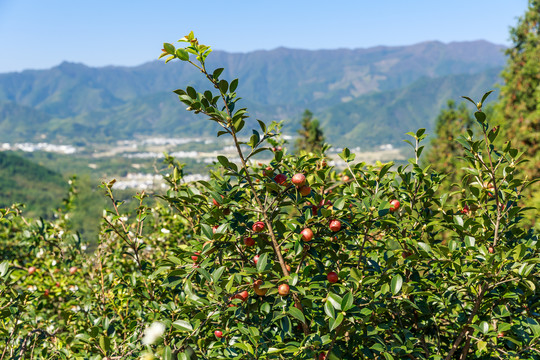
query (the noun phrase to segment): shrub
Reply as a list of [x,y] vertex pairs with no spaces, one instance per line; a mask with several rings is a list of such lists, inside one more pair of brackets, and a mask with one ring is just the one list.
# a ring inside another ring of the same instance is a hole
[[[532,184],[514,175],[523,160],[517,149],[493,147],[499,130],[491,128],[481,107],[488,94],[483,96],[474,115],[482,135],[477,138],[470,132],[460,139],[467,165],[461,191],[441,194],[437,189],[446,176],[419,164],[425,130],[409,133],[416,158],[397,168],[391,163],[374,166],[354,162],[355,156],[346,148],[340,155],[348,166],[343,177],[320,155],[289,156],[286,148],[272,150],[267,144],[279,144],[279,125],[258,121],[258,128],[246,136],[247,109],[237,107],[237,79],[228,82],[220,77],[223,69],[207,70],[205,61],[211,50],[190,34],[179,41],[188,43],[184,49],[165,43],[162,56],[191,63],[208,79],[211,89],[200,93],[192,87],[175,91],[188,110],[203,114],[220,126],[219,136],[231,136],[238,154],[236,159],[218,156],[219,169],[213,172],[210,182],[183,183],[181,164],[168,156],[170,189],[160,197],[164,203],[150,208],[145,205],[145,194],[137,195],[139,206],[134,216],[124,215],[112,192],[113,182],[102,185],[114,208],[107,214],[96,255],[86,255],[61,232],[61,222],[22,225],[20,234],[7,230],[22,219],[4,215],[4,235],[11,239],[32,238],[29,255],[21,263],[11,258],[0,265],[3,336],[7,340],[1,357],[110,358],[157,357],[165,359],[405,359],[502,358],[538,359],[539,246],[535,232],[523,230],[519,223],[525,210],[516,204],[523,189]],[[58,278],[62,286],[77,285],[76,292],[57,291],[52,304],[41,289]],[[32,256],[46,246],[59,265],[52,265],[51,260]],[[271,162],[263,164],[254,159],[261,153],[271,154]],[[294,174],[304,174],[307,183],[292,184]],[[25,270],[31,265],[40,269],[38,279]],[[449,201],[459,195],[459,207]],[[67,269],[73,265],[79,269],[71,275]]]

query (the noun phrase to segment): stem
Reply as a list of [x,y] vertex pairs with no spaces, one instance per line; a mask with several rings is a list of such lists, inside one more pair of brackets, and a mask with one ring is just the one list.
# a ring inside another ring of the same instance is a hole
[[472,311],[467,321],[462,330],[456,339],[452,347],[445,360],[450,360],[457,349],[461,342],[468,334],[470,330],[469,326],[479,309],[484,296],[484,294],[487,289],[487,285],[483,284],[476,300]]
[[[224,104],[228,117],[227,125],[231,125],[228,131],[232,136],[234,143],[245,173],[245,177],[256,201],[258,206],[261,210],[264,222],[268,229],[271,239],[273,248],[276,255],[284,276],[290,276],[289,272],[286,267],[286,264],[282,255],[279,244],[275,236],[271,219],[269,218],[267,210],[264,206],[259,197],[248,169],[247,163],[240,146],[235,129],[232,125],[229,119],[231,119],[231,113],[224,94],[220,89],[220,94]],[[195,63],[191,63],[201,70],[206,77],[213,83],[213,85],[219,89],[217,82],[213,77],[209,75],[205,68],[204,63],[202,63],[202,67],[197,66]],[[292,295],[297,308],[302,309],[300,301],[297,295],[293,293]],[[303,330],[305,335],[309,335],[309,330],[306,323],[302,323]]]

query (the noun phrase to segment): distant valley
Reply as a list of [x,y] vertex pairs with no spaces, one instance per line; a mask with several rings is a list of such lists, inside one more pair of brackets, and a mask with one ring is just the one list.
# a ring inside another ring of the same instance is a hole
[[[208,68],[225,67],[224,78],[240,78],[238,93],[243,98],[241,105],[249,109],[253,123],[256,118],[266,120],[284,120],[285,131],[294,135],[303,109],[311,109],[320,120],[329,142],[347,146],[376,147],[383,144],[398,144],[406,132],[422,127],[431,128],[440,108],[450,99],[459,100],[460,94],[476,97],[493,87],[505,62],[503,47],[483,41],[444,44],[439,42],[429,42],[408,46],[348,50],[344,49],[312,51],[280,48],[269,51],[259,51],[242,54],[216,51],[208,58]],[[213,135],[216,130],[213,123],[187,113],[171,90],[191,85],[203,91],[209,87],[200,80],[197,72],[182,63],[166,64],[154,61],[135,67],[114,67],[92,68],[81,64],[65,63],[48,70],[37,70],[0,74],[0,142],[42,142],[79,145],[129,139],[139,136],[195,137]]]

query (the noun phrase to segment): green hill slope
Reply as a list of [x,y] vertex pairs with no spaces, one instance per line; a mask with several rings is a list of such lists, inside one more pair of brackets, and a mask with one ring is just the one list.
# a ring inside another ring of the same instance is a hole
[[[339,111],[336,115],[326,116],[325,129],[333,139],[348,135],[349,121],[347,113],[363,112],[367,118],[379,118],[382,114],[378,107],[383,99],[392,100],[396,94],[410,91],[410,86],[424,78],[436,80],[459,74],[463,74],[473,77],[491,68],[504,66],[502,47],[482,41],[443,44],[439,42],[427,42],[409,46],[309,51],[280,48],[269,51],[256,51],[242,54],[214,51],[208,60],[208,67],[225,67],[224,76],[230,79],[237,77],[241,80],[238,89],[253,117],[269,120],[294,119],[307,107],[317,114]],[[213,132],[210,124],[186,113],[170,90],[191,85],[203,88],[198,74],[188,71],[184,62],[166,66],[163,62],[154,61],[137,67],[114,67],[92,68],[81,64],[63,63],[49,70],[37,70],[0,74],[0,134],[0,141],[34,141],[38,140],[72,142],[78,139],[94,142],[108,141],[117,138],[128,138],[134,135],[160,135],[195,136]],[[362,131],[357,131],[354,137],[361,141],[369,140],[373,133],[365,138]],[[386,111],[387,118],[378,123],[392,122],[396,117]],[[381,138],[373,142],[389,142],[388,138]],[[394,102],[392,106],[401,109],[401,104]],[[377,136],[384,134],[384,130],[376,132]],[[405,124],[415,123],[406,119]],[[295,124],[288,124],[293,131]],[[344,131],[338,134],[336,128]]]
[[0,152],[0,207],[7,207],[14,203],[22,203],[26,204],[26,208],[25,213],[31,216],[38,216],[51,217],[53,210],[62,205],[62,200],[67,193],[67,185],[62,176],[42,166],[9,152]]
[[[426,128],[429,133],[435,124],[435,118],[447,100],[452,99],[459,103],[462,95],[475,97],[493,88],[499,79],[500,69],[493,69],[484,73],[473,75],[453,75],[434,79],[424,78],[403,89],[367,95],[344,104],[337,105],[329,108],[320,114],[321,123],[330,143],[351,146],[374,146],[382,144],[401,144],[406,132],[413,131],[419,128]],[[496,100],[495,95],[490,101]]]

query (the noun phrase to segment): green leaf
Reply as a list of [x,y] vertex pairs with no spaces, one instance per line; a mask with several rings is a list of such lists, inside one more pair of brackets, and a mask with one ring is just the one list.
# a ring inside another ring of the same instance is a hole
[[403,282],[403,280],[400,274],[398,274],[394,276],[391,282],[391,288],[392,292],[394,295],[398,293],[401,289]]
[[355,155],[353,152],[352,155],[350,151],[348,148],[344,148],[342,152],[338,155],[345,161],[348,162],[354,161],[355,157]]
[[482,124],[485,122],[486,118],[486,117],[485,113],[481,112],[482,111],[478,111],[474,113],[475,118]]
[[227,158],[224,156],[220,155],[218,156],[217,157],[218,161],[225,167],[228,168],[229,166],[229,162]]
[[354,297],[352,293],[353,292],[348,292],[348,293],[344,295],[343,300],[341,304],[341,307],[343,311],[346,311],[352,308],[353,306]]
[[332,331],[338,327],[342,322],[344,318],[343,314],[341,313],[339,313],[336,318],[334,321],[334,319],[330,319],[329,323],[330,327],[330,331]]
[[184,61],[188,61],[189,59],[189,53],[184,49],[177,49],[176,51],[176,55],[180,60]]
[[266,124],[262,121],[257,119],[258,122],[260,127],[261,127],[262,132],[265,133],[266,133]]
[[291,315],[295,318],[304,323],[306,322],[305,319],[305,318],[301,310],[300,310],[295,307],[290,307],[289,310],[290,315]]
[[220,80],[218,84],[219,89],[222,94],[226,94],[229,86],[227,81],[225,80]]
[[493,90],[486,92],[483,96],[480,102],[482,104],[484,103],[487,98],[493,91]]
[[469,101],[476,106],[477,105],[475,101],[474,101],[470,98],[466,96],[460,96],[463,98]]
[[164,348],[163,356],[163,360],[172,360],[172,351],[169,345]]
[[177,329],[181,330],[182,331],[193,331],[193,328],[191,324],[187,321],[183,320],[176,320],[178,321],[174,321],[172,325]]
[[109,352],[110,348],[110,338],[107,336],[101,336],[99,339],[99,344],[102,349],[107,353]]
[[487,334],[489,330],[489,325],[486,321],[482,321],[484,322],[481,322],[480,327],[481,331],[485,334]]
[[263,254],[259,256],[259,258],[257,262],[257,271],[260,273],[264,271],[266,267],[267,263],[268,253],[263,253]]
[[195,89],[193,87],[189,86],[186,88],[186,92],[188,96],[192,99],[196,100],[197,98],[197,93]]
[[212,274],[212,278],[214,283],[218,283],[223,273],[226,268],[227,267],[223,266],[215,270]]
[[334,308],[331,303],[330,301],[326,301],[324,305],[324,309],[326,314],[331,318],[334,319],[335,317],[335,312]]
[[175,54],[175,46],[169,43],[164,43],[163,45],[163,49],[169,54]]
[[215,80],[219,79],[218,78],[224,70],[224,68],[218,68],[216,69],[215,69],[212,75],[213,79]]
[[234,79],[231,83],[229,87],[230,91],[230,92],[234,92],[236,89],[238,85],[238,79]]
[[328,296],[327,301],[329,301],[336,310],[341,310],[341,305],[342,301],[343,301],[341,297],[336,294],[332,293],[329,293]]

